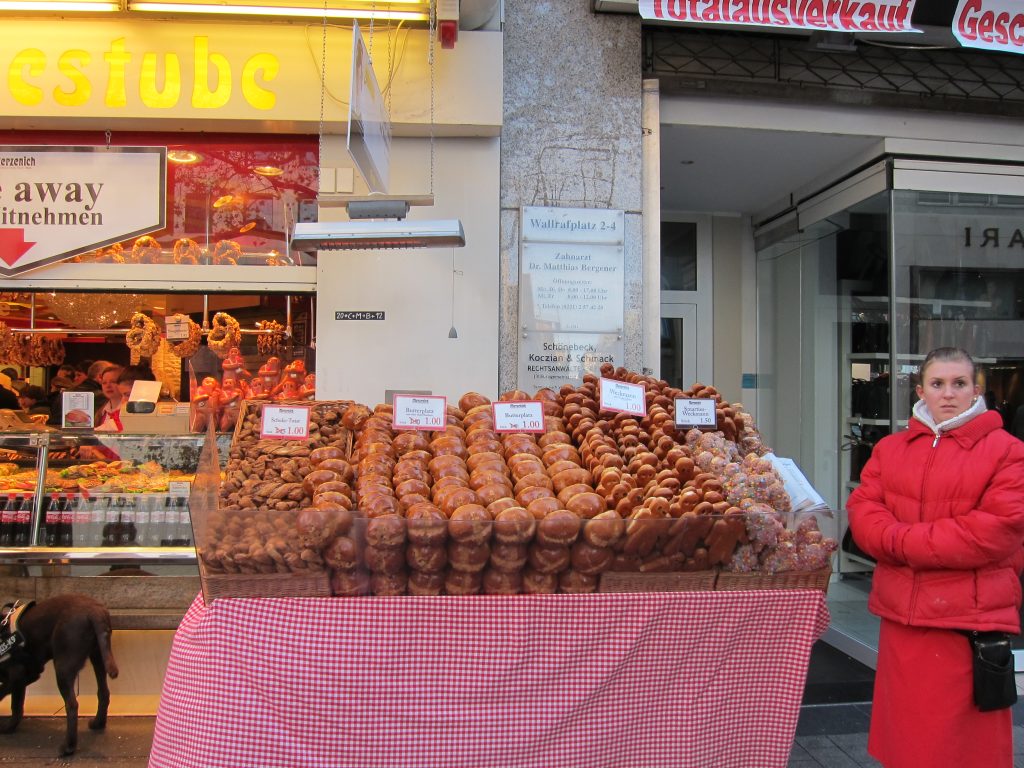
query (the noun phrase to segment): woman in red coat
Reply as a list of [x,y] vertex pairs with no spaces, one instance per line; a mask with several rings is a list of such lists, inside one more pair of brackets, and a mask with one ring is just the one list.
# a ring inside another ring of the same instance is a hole
[[953,347],[932,350],[922,364],[916,402],[908,429],[880,440],[862,473],[861,483],[848,500],[850,524],[856,543],[877,561],[868,608],[882,619],[868,751],[887,768],[1011,768],[1013,764],[1011,709],[981,712],[973,702],[971,647],[962,630],[1020,632],[1021,570],[1024,565],[1024,444],[1003,430],[1001,418],[979,398],[973,362],[967,352]]

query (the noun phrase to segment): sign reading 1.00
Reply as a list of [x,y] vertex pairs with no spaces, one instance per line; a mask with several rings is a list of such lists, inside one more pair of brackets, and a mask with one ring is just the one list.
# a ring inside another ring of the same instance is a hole
[[443,430],[446,424],[446,397],[442,396],[412,395],[402,395],[396,394],[393,399],[393,428],[397,430],[413,430],[436,431]]
[[513,432],[544,433],[545,427],[543,405],[540,401],[502,401],[493,403],[494,425],[495,432]]
[[261,438],[284,439],[306,439],[309,435],[309,428],[310,408],[306,406],[279,406],[265,405],[262,412]]

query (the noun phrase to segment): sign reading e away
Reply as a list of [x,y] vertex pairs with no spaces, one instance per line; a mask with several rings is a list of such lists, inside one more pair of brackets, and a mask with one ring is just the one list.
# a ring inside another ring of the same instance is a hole
[[11,276],[163,228],[165,224],[166,147],[100,147],[0,146],[0,275]]

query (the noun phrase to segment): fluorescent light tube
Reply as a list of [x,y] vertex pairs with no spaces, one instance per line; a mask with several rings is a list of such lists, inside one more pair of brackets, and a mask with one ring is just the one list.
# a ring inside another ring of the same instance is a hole
[[405,221],[382,220],[373,221],[296,223],[290,247],[303,252],[315,252],[319,250],[393,249],[439,247],[461,247],[465,245],[465,236],[460,220],[420,221]]

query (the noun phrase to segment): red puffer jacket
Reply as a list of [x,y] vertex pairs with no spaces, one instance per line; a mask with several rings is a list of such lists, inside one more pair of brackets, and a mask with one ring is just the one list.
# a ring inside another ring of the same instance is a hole
[[991,410],[940,436],[916,419],[911,419],[909,429],[879,441],[862,473],[861,484],[847,501],[850,525],[857,544],[878,561],[868,608],[880,617],[915,626],[1019,632],[1020,574],[1024,561],[1024,444],[1000,428],[1001,418]]

